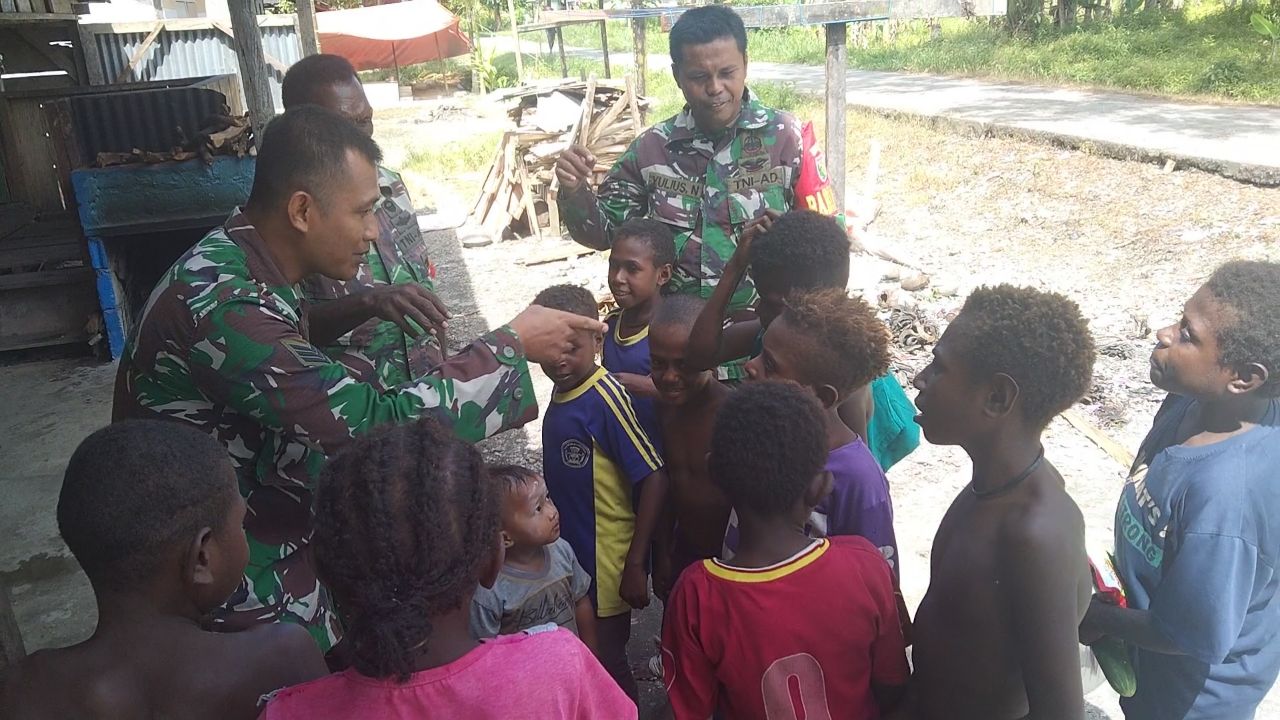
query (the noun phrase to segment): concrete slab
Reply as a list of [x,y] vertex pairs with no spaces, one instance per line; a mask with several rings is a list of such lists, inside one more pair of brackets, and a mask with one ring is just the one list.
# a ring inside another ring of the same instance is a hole
[[56,357],[0,367],[0,486],[0,538],[0,580],[8,586],[27,652],[75,643],[89,636],[96,622],[96,612],[91,587],[57,532],[55,512],[63,471],[75,447],[85,436],[109,422],[115,366],[84,358]]

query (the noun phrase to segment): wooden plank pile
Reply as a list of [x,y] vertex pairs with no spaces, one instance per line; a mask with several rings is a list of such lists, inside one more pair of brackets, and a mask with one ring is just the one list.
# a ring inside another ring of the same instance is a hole
[[485,236],[499,240],[505,230],[542,237],[544,229],[559,235],[560,220],[555,198],[559,188],[554,168],[560,153],[572,144],[584,145],[596,159],[593,185],[597,185],[643,127],[648,101],[637,94],[631,77],[624,82],[590,78],[586,81],[566,80],[508,91],[503,97],[512,103],[509,113],[516,128],[505,132],[469,218]]
[[214,155],[228,155],[238,157],[256,154],[249,114],[241,116],[215,115],[206,119],[203,126],[191,136],[180,127],[175,129],[180,142],[167,152],[149,152],[135,148],[130,153],[114,152],[99,152],[94,163],[95,168],[136,163],[150,164],[174,161],[184,161],[199,157],[206,164],[212,164]]

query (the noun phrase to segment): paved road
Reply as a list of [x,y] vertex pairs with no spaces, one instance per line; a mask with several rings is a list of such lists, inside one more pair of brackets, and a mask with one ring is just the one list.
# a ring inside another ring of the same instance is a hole
[[[1175,160],[1179,166],[1189,166],[1256,183],[1280,186],[1280,107],[1194,103],[1107,91],[1052,87],[903,73],[849,70],[847,99],[852,107],[880,112],[900,113],[977,126],[990,131],[1035,137],[1077,147],[1088,144],[1102,154],[1152,161]],[[822,93],[826,77],[821,67],[752,61],[749,73],[751,80],[787,83],[802,91]],[[670,58],[654,54],[648,60],[651,69],[667,68]],[[599,50],[569,48],[574,56],[600,58]],[[610,53],[615,64],[630,64],[630,53]],[[488,39],[503,50],[510,50],[510,38]]]

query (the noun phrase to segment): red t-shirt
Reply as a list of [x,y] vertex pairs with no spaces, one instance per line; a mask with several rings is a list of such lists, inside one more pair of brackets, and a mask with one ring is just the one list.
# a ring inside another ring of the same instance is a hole
[[677,720],[709,718],[717,710],[733,720],[828,720],[836,716],[858,720],[879,718],[880,712],[872,692],[872,684],[903,685],[909,676],[890,568],[878,550],[862,537],[845,536],[819,540],[794,557],[770,568],[738,569],[715,560],[706,560],[685,570],[671,593],[663,630],[663,667],[668,694]]

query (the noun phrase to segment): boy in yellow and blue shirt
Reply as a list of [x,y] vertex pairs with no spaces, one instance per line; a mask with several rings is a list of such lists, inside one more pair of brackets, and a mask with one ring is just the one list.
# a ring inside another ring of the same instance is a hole
[[[582,331],[574,350],[554,365],[543,365],[543,370],[554,383],[555,391],[543,421],[543,475],[561,515],[561,533],[592,580],[591,595],[597,618],[598,658],[623,689],[635,700],[639,694],[626,657],[631,608],[641,609],[648,605],[648,552],[667,491],[667,478],[658,444],[641,425],[626,387],[596,362],[604,339],[599,332]],[[585,288],[558,284],[539,293],[533,304],[594,318],[598,317],[595,299]]]

